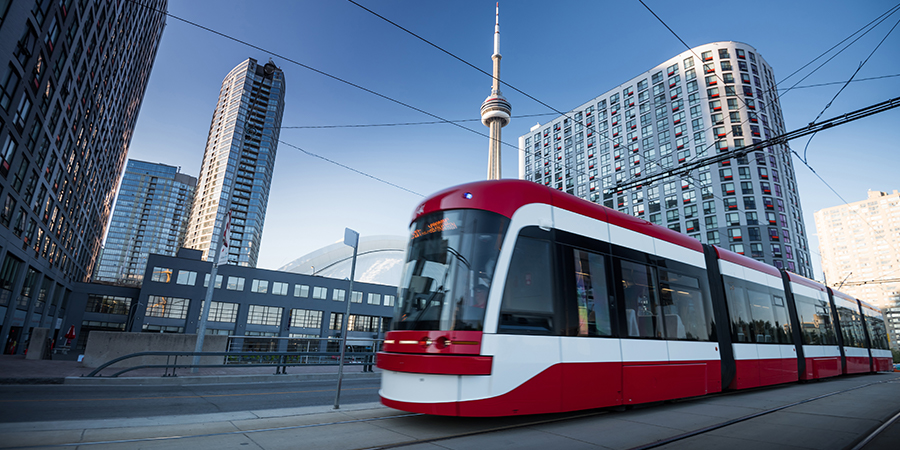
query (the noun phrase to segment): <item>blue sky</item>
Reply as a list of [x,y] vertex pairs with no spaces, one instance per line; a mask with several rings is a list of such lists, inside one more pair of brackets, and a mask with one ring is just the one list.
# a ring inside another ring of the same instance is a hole
[[[319,74],[285,60],[299,62],[449,120],[478,119],[480,103],[488,96],[492,79],[346,1],[238,0],[169,0],[169,13],[273,52],[273,56],[169,17],[130,147],[129,158],[180,166],[185,174],[198,175],[211,118],[223,77],[248,56],[264,62],[270,57],[286,74],[286,103],[282,127],[419,122],[436,119]],[[687,49],[638,2],[508,0],[501,3],[502,80],[565,112]],[[368,235],[405,235],[410,216],[420,197],[308,155],[283,144],[279,146],[258,267],[276,269],[305,254],[342,239],[345,226]],[[893,6],[894,1],[759,1],[743,3],[645,1],[691,47],[722,40],[742,41],[755,47],[773,68],[778,82]],[[280,140],[425,195],[455,184],[485,179],[488,138],[447,124],[426,125],[358,128],[282,129]],[[823,178],[849,202],[865,199],[867,190],[900,190],[896,136],[900,110],[894,110],[817,134],[810,146],[808,161]],[[357,0],[364,5],[486,71],[490,71],[495,1],[467,0],[449,2]],[[900,17],[898,12],[800,84],[804,86],[847,80]],[[850,84],[822,117],[829,118],[900,95],[900,76]],[[841,85],[792,90],[781,99],[787,130],[803,127],[815,118]],[[795,157],[795,167],[811,248],[817,253],[813,212],[843,203]],[[895,30],[857,75],[857,79],[900,74],[900,30]],[[548,113],[547,108],[510,89],[501,88],[513,106],[513,116]],[[514,118],[503,130],[503,141],[513,144],[535,124],[556,116]],[[503,146],[503,177],[517,177],[518,156],[515,148]],[[825,57],[779,86],[789,87],[824,61]],[[488,129],[475,120],[462,124],[485,135]],[[790,142],[801,154],[807,139]],[[817,278],[821,278],[817,255],[813,253]]]

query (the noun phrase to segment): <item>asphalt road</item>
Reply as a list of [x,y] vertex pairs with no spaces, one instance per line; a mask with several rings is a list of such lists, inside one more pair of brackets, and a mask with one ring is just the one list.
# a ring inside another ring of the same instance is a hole
[[[337,380],[324,381],[310,381],[178,386],[148,386],[6,385],[0,386],[0,423],[43,421],[130,418],[188,414],[197,414],[311,406],[333,405]],[[342,385],[341,404],[377,402],[380,379],[345,379]]]

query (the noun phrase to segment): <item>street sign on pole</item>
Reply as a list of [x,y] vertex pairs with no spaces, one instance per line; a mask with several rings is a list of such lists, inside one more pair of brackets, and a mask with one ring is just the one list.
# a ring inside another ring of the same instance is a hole
[[342,334],[339,364],[339,374],[334,405],[334,409],[339,409],[339,405],[341,390],[344,360],[348,333],[348,327],[350,311],[350,306],[353,296],[353,282],[355,275],[355,271],[358,248],[359,233],[346,227],[345,232],[344,244],[352,247],[353,251],[350,280],[349,281],[349,294],[345,296],[346,306],[346,311],[343,318],[341,330]]

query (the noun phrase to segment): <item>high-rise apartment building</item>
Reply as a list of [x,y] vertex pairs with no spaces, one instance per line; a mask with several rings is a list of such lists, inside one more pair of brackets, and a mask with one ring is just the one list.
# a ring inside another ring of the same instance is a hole
[[4,351],[23,352],[22,342],[31,326],[53,326],[62,314],[73,282],[87,281],[99,251],[130,142],[165,23],[166,0],[103,2],[79,0],[0,1],[0,204],[0,314],[3,318],[0,340]]
[[93,277],[93,281],[127,285],[141,285],[147,260],[150,253],[168,256],[175,256],[183,241],[197,178],[181,173],[178,167],[129,159],[124,173],[110,223],[105,245]]
[[254,58],[249,58],[233,69],[224,79],[210,128],[184,247],[202,250],[204,258],[209,260],[215,256],[222,234],[222,226],[228,211],[231,211],[230,241],[228,247],[228,263],[256,267],[263,228],[284,106],[285,84],[283,72],[270,61],[260,66]]
[[685,163],[733,150],[783,133],[785,129],[772,69],[751,45],[731,41],[711,43],[690,49],[573,109],[567,114],[532,128],[530,133],[519,137],[519,176],[679,231],[707,243],[717,245],[808,277],[812,275],[807,239],[789,148],[781,144],[670,177],[659,182],[617,191],[616,184],[653,174],[676,170]]
[[894,190],[892,194],[878,191],[869,191],[866,200],[815,211],[814,217],[822,260],[822,266],[827,284],[842,291],[880,307],[885,307],[895,299],[900,301],[900,192]]

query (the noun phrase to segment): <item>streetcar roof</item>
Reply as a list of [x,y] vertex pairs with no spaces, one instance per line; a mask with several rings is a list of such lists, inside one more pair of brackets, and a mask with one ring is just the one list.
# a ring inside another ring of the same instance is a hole
[[528,204],[546,204],[643,234],[699,252],[703,252],[702,244],[697,240],[669,229],[591,202],[567,193],[529,181],[509,179],[511,180],[482,181],[458,185],[438,192],[430,196],[419,204],[412,216],[411,222],[426,214],[438,211],[458,209],[478,209],[494,212],[509,218],[521,207]]
[[816,281],[802,276],[791,272],[786,272],[788,275],[790,281],[795,283],[809,287],[824,292],[826,291],[826,286]]

